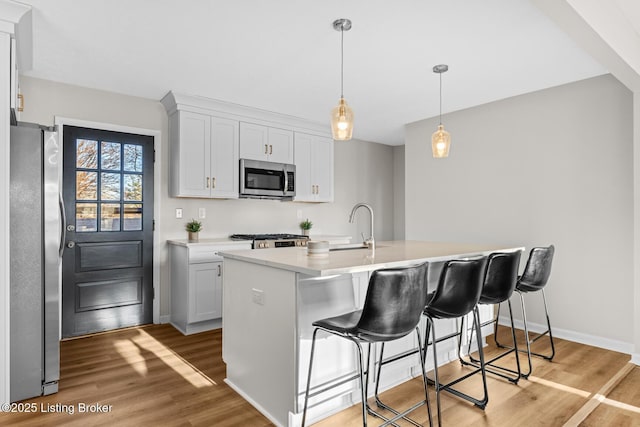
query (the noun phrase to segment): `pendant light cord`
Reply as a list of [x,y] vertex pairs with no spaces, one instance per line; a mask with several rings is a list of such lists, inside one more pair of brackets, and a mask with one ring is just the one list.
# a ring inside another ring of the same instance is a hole
[[440,111],[439,118],[440,126],[442,123],[442,73],[439,73],[440,83]]
[[341,98],[344,98],[343,89],[343,75],[344,51],[344,23],[341,28]]

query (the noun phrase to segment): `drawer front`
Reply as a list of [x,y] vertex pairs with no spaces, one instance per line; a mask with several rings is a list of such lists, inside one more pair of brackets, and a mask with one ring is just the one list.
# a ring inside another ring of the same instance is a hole
[[237,243],[239,244],[223,245],[189,247],[189,264],[193,264],[213,262],[222,262],[223,258],[217,254],[221,251],[234,250],[246,250],[251,249],[251,243]]

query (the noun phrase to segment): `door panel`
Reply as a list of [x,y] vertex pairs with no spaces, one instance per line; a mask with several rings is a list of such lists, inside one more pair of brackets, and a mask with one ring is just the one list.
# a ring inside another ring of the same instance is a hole
[[63,195],[67,219],[66,227],[67,235],[63,257],[63,304],[62,336],[66,337],[153,322],[153,292],[153,137],[70,126],[64,126]]

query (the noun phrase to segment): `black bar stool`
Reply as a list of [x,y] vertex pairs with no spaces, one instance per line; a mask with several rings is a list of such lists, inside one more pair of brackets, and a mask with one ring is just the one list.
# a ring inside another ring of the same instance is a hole
[[[403,412],[392,410],[396,415],[389,419],[374,411],[367,402],[369,375],[369,357],[367,357],[367,367],[364,371],[362,343],[367,343],[369,355],[371,354],[372,343],[384,343],[404,337],[415,330],[421,347],[421,340],[418,326],[425,304],[427,293],[427,281],[428,262],[414,267],[378,270],[373,272],[370,279],[363,309],[338,316],[315,321],[313,335],[302,422],[305,427],[308,400],[310,396],[310,383],[317,331],[322,330],[351,341],[355,344],[358,352],[359,381],[361,390],[363,426],[367,426],[367,412],[386,421],[381,426],[393,424],[402,417],[416,425],[420,425],[405,415],[426,403],[429,423],[432,424],[431,409],[428,397],[426,372],[423,353],[419,351],[425,394],[424,399]],[[330,389],[330,387],[314,393],[314,396]],[[383,357],[381,352],[379,367]],[[379,401],[376,387],[376,400]]]
[[[555,350],[544,289],[550,276],[552,263],[555,250],[554,245],[546,247],[536,247],[532,248],[523,273],[518,279],[515,290],[520,296],[522,310],[528,361],[528,372],[521,377],[527,378],[531,374],[532,370],[531,355],[539,356],[547,360],[552,360],[555,354]],[[547,325],[547,330],[530,339],[527,323],[526,313],[524,299],[524,294],[537,292],[540,291],[542,295]],[[548,333],[551,350],[549,355],[537,353],[531,351],[531,344]],[[496,340],[496,344],[502,347],[508,348],[510,347],[499,344]]]
[[[433,347],[434,365],[434,381],[436,396],[438,419],[438,424],[441,425],[440,391],[445,390],[457,396],[465,399],[484,409],[488,401],[488,396],[481,335],[476,333],[479,349],[480,367],[479,369],[482,375],[484,394],[482,398],[478,399],[453,388],[454,385],[476,373],[475,371],[462,376],[446,384],[441,384],[439,380],[436,344],[451,338],[461,339],[460,332],[456,332],[442,337],[436,338],[434,319],[450,319],[461,318],[463,323],[466,315],[472,311],[476,328],[479,332],[479,316],[477,306],[482,290],[483,278],[482,276],[485,258],[469,260],[452,260],[445,263],[442,270],[436,290],[426,298],[428,302],[424,310],[427,321],[425,335],[424,359],[426,359],[427,348],[430,343]],[[427,341],[431,332],[431,342]]]
[[[485,304],[498,305],[498,310],[494,318],[480,324],[481,328],[490,324],[494,324],[494,341],[497,335],[498,319],[500,304],[506,301],[508,305],[511,325],[513,348],[499,354],[489,360],[485,360],[485,370],[517,384],[521,376],[521,368],[518,353],[510,298],[514,291],[518,277],[519,262],[521,253],[517,251],[506,253],[493,253],[488,256],[484,276],[482,291],[478,304]],[[464,365],[472,365],[478,369],[480,361],[471,356],[471,339],[473,332],[477,330],[474,325],[468,341],[468,348],[469,362],[463,358],[459,349],[460,362]],[[516,370],[494,364],[495,362],[511,353],[515,353]]]

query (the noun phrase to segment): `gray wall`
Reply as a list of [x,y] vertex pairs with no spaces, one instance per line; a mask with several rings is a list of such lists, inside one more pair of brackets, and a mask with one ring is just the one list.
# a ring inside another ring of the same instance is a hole
[[393,179],[394,209],[394,240],[405,240],[405,145],[393,147],[393,153],[394,165],[393,169],[394,173]]
[[[155,130],[162,132],[161,164],[155,166],[161,168],[162,178],[159,184],[162,188],[161,211],[155,215],[159,221],[161,246],[161,267],[160,312],[161,316],[169,314],[169,287],[168,252],[164,242],[168,239],[182,239],[187,237],[184,225],[192,217],[197,217],[199,207],[206,207],[206,217],[203,221],[204,228],[200,238],[223,237],[235,232],[299,232],[299,217],[310,219],[314,224],[311,234],[337,234],[348,235],[359,240],[361,232],[368,234],[369,226],[368,217],[363,213],[358,213],[355,224],[348,224],[348,216],[354,204],[362,201],[372,205],[375,212],[375,232],[377,240],[392,240],[394,231],[393,168],[394,160],[393,147],[356,140],[335,143],[335,199],[334,203],[314,204],[270,201],[266,200],[214,200],[173,198],[168,196],[168,142],[167,115],[162,105],[157,101],[79,87],[22,76],[20,82],[25,101],[25,109],[19,120],[52,125],[55,116]],[[183,209],[184,219],[174,219],[175,211],[178,207]]]
[[[427,142],[438,124],[435,118],[406,125],[406,237],[412,239],[467,241],[526,246],[523,262],[531,247],[554,243],[556,250],[552,274],[547,290],[553,326],[563,336],[579,341],[597,341],[603,346],[633,352],[633,149],[632,94],[610,74],[503,100],[443,116],[443,123],[453,136],[449,159],[433,159]],[[544,323],[539,300],[534,297],[527,314],[536,323]]]

